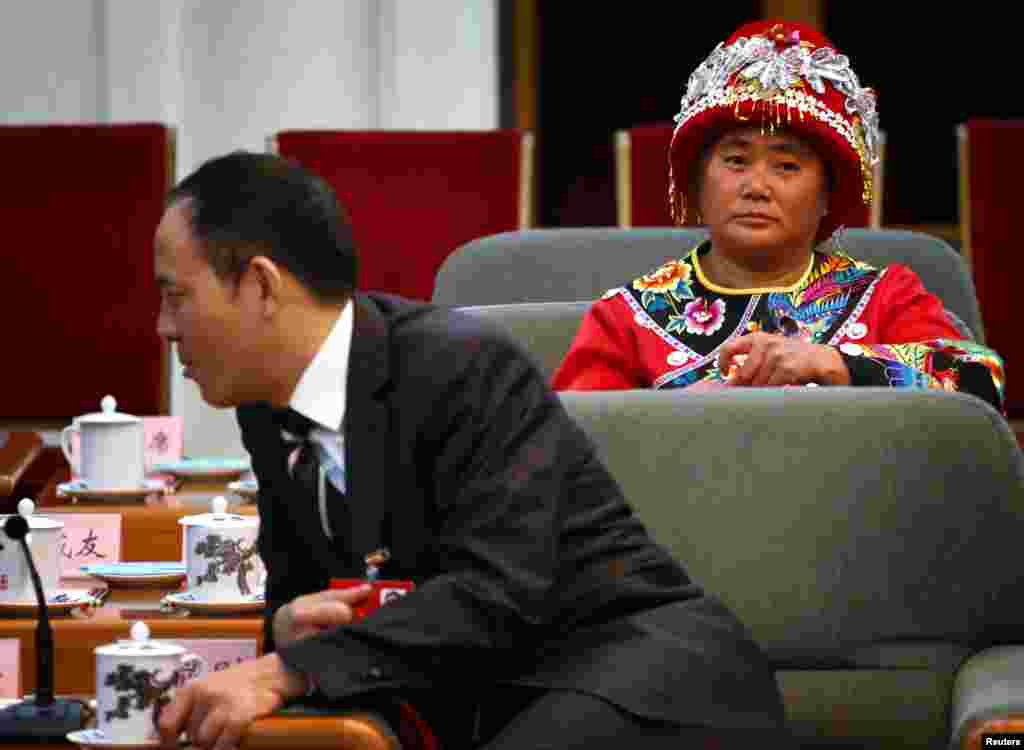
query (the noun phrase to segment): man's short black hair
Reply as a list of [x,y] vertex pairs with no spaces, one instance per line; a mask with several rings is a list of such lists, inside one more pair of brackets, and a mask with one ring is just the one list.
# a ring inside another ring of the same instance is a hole
[[356,285],[357,255],[350,224],[331,187],[321,178],[293,161],[269,154],[238,151],[205,162],[168,194],[167,206],[188,200],[191,216],[191,228],[202,247],[207,261],[220,279],[234,281],[240,277],[252,257],[264,255],[289,271],[322,302],[342,302],[350,296]]

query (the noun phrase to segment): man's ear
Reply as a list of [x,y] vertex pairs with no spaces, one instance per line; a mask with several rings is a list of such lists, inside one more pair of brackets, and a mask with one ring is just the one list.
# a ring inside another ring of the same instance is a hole
[[243,283],[250,285],[249,292],[257,295],[264,317],[272,317],[280,307],[282,303],[283,296],[286,292],[285,281],[281,270],[275,262],[266,256],[256,256],[251,258],[244,274]]

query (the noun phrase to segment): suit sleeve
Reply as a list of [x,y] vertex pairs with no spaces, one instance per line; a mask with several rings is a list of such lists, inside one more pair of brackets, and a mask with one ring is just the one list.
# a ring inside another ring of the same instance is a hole
[[839,349],[849,370],[852,385],[932,388],[971,393],[987,401],[1005,414],[1004,401],[1005,372],[1002,359],[993,350],[964,338],[940,300],[926,290],[917,275],[906,266],[894,265],[887,269],[865,314],[875,314],[878,321],[877,343],[840,344]]
[[321,691],[334,699],[362,690],[430,682],[426,676],[441,667],[449,678],[461,669],[499,671],[503,654],[517,652],[539,635],[552,617],[549,600],[559,561],[559,508],[576,471],[593,454],[589,443],[574,425],[537,370],[513,348],[500,342],[473,342],[477,352],[441,390],[441,396],[422,428],[418,453],[430,466],[430,489],[438,510],[437,545],[439,572],[408,595],[376,611],[361,622],[285,646],[278,651],[288,666],[313,676]]
[[556,390],[616,390],[644,388],[652,385],[644,375],[632,326],[632,316],[617,297],[596,301],[586,313],[575,338],[552,380],[552,387]]

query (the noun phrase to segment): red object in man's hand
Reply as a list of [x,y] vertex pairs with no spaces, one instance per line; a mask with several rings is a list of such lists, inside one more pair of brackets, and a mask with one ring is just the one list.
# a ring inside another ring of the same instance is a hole
[[363,585],[370,585],[373,589],[365,598],[351,606],[354,614],[354,621],[359,621],[378,608],[406,594],[415,588],[414,582],[410,580],[373,580],[350,578],[352,579],[330,579],[329,589],[341,589],[352,588]]

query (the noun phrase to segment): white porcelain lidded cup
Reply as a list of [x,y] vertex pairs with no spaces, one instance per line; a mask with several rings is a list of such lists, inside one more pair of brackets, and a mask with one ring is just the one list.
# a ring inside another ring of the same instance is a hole
[[[67,460],[89,487],[97,489],[136,489],[141,486],[145,477],[144,455],[145,451],[144,425],[140,417],[116,412],[117,403],[113,396],[107,395],[101,400],[101,411],[76,417],[70,425],[61,431],[61,447]],[[76,432],[79,436],[79,456],[75,457],[72,437]]]
[[259,516],[244,516],[227,512],[227,499],[219,496],[211,500],[211,513],[183,517],[178,521],[184,527],[185,558],[188,592],[209,601],[238,602],[263,593],[265,569],[257,550]]
[[160,712],[173,698],[173,692],[183,669],[190,669],[202,658],[187,652],[182,645],[150,639],[149,627],[144,622],[135,622],[130,629],[131,638],[95,648],[96,664],[96,728],[105,737],[118,744],[159,744],[157,725]]
[[[64,523],[55,519],[34,516],[35,506],[32,500],[25,498],[18,503],[18,514],[25,518],[29,526],[29,532],[25,540],[30,548],[46,596],[54,594],[60,586],[60,541]],[[4,514],[0,519],[0,602],[35,602],[36,598],[28,564],[20,541],[10,539],[3,530],[3,524],[9,516]]]

